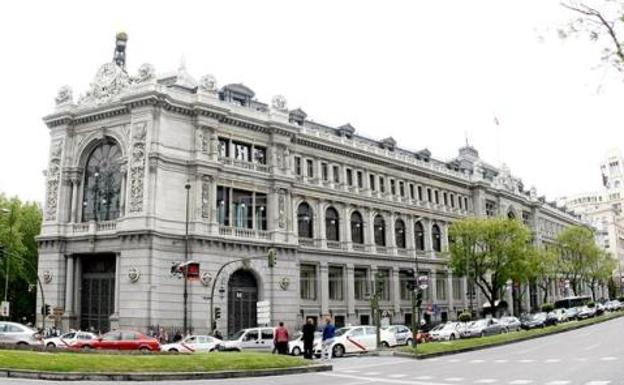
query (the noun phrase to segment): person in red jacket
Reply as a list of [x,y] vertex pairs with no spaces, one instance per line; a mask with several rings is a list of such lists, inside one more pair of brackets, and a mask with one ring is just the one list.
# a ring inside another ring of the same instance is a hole
[[289,337],[288,330],[284,327],[284,323],[280,322],[278,327],[275,332],[274,343],[275,347],[279,353],[277,354],[281,354],[288,355],[288,345]]

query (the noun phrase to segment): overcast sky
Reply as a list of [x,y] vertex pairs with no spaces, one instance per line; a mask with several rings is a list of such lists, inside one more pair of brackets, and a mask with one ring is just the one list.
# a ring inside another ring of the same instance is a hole
[[[621,75],[599,66],[600,48],[584,39],[559,40],[556,31],[571,14],[555,0],[427,1],[188,1],[177,0],[168,2],[108,1],[99,3],[82,1],[14,1],[3,4],[0,14],[0,37],[3,54],[0,63],[0,191],[29,200],[44,201],[44,177],[49,147],[49,133],[41,118],[54,110],[54,98],[59,87],[67,83],[74,89],[74,98],[85,92],[99,66],[112,59],[115,32],[125,30],[129,35],[126,60],[131,74],[144,62],[151,62],[159,73],[176,70],[183,54],[189,71],[196,79],[207,72],[215,75],[219,85],[240,81],[254,90],[259,100],[268,102],[275,93],[285,95],[290,108],[302,107],[313,120],[337,127],[350,121],[359,134],[377,139],[392,135],[403,149],[430,149],[435,158],[446,160],[455,156],[467,137],[486,161],[496,165],[504,162],[528,185],[551,198],[600,188],[599,164],[607,150],[622,143],[621,113],[624,90]],[[493,124],[496,115],[501,126]]]

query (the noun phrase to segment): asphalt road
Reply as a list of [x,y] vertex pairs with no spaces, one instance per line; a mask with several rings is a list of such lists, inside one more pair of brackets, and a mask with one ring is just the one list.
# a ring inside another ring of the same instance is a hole
[[[495,348],[426,360],[417,360],[393,357],[352,357],[332,360],[334,371],[325,373],[228,380],[166,382],[175,385],[258,385],[262,384],[279,385],[363,385],[368,384],[423,385],[490,384],[521,385],[624,385],[624,317],[578,330]],[[18,385],[61,384],[58,382],[12,379],[1,378],[0,385]],[[71,382],[83,385],[111,384],[109,382]],[[162,381],[136,384],[163,385]]]

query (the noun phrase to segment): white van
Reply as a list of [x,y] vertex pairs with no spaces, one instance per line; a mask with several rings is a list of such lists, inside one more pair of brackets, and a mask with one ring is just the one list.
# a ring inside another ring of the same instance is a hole
[[270,327],[258,327],[254,328],[242,329],[230,337],[223,341],[222,346],[224,350],[235,350],[239,351],[252,349],[255,350],[261,350],[272,351],[274,346],[274,334],[276,328]]

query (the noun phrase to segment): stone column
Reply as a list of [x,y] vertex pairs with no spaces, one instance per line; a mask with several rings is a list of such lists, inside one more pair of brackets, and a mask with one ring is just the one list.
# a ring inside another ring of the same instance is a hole
[[334,165],[330,163],[328,163],[327,168],[327,172],[328,180],[330,184],[332,187],[335,186],[334,179],[333,167]]
[[328,266],[327,262],[321,262],[319,267],[320,273],[321,311],[322,315],[324,316],[329,314],[329,291],[328,270]]
[[397,249],[396,242],[395,225],[396,217],[394,213],[392,213],[387,217],[386,230],[386,244],[388,248],[389,253],[395,255],[397,254]]
[[346,295],[347,305],[347,321],[352,323],[355,322],[355,301],[354,278],[354,264],[346,264],[346,273],[347,291]]
[[119,327],[120,294],[121,269],[121,253],[116,253],[115,269],[114,294],[114,313],[110,316],[111,328],[112,330],[120,328]]
[[314,224],[315,230],[314,238],[318,240],[317,247],[323,248],[327,248],[326,241],[326,235],[325,212],[323,203],[320,199],[316,204],[316,208],[315,213],[317,215],[314,215],[316,224]]
[[532,311],[530,304],[531,290],[529,285],[527,283],[526,287],[526,291],[524,299],[524,306],[525,310],[530,311],[528,312]]
[[432,242],[432,221],[428,218],[423,218],[422,222],[424,230],[424,245],[425,253],[429,256],[431,257],[432,251],[433,253]]
[[445,221],[445,223],[439,223],[441,240],[441,248],[442,252],[446,252],[449,251],[448,234],[448,225]]
[[454,308],[453,287],[453,275],[449,272],[447,276],[447,295],[449,314],[449,319],[451,319],[451,312],[455,313],[453,309]]
[[469,308],[468,289],[468,281],[467,277],[463,277],[461,281],[463,286],[462,295],[464,307],[464,309],[468,309]]
[[74,267],[74,314],[78,317],[81,313],[81,297],[82,275],[82,260],[79,256],[75,258]]
[[400,314],[400,305],[401,301],[400,292],[400,281],[399,270],[398,266],[393,266],[391,272],[391,296],[393,307],[393,311],[395,316]]
[[[72,185],[71,200],[70,210],[69,221],[75,223],[78,221],[77,218],[78,191],[80,182],[80,178],[76,176],[72,176],[70,180]],[[123,181],[121,185],[123,186]],[[123,192],[123,187],[122,189]]]
[[431,290],[430,292],[431,294],[431,304],[438,303],[437,298],[437,287],[436,282],[437,278],[437,274],[435,270],[431,270],[429,280],[429,286]]
[[348,250],[352,250],[351,227],[351,219],[349,213],[349,206],[344,204],[340,211],[341,212],[340,227],[340,238],[343,245],[343,249]]
[[66,270],[65,293],[65,314],[68,316],[72,316],[74,307],[73,303],[74,293],[74,255],[69,255],[66,260]]
[[374,253],[376,247],[375,243],[374,230],[374,213],[368,209],[364,214],[365,230],[368,230],[366,235],[367,235],[365,240],[368,245],[368,251]]
[[[126,194],[127,172],[127,167],[124,163],[121,168],[121,179],[120,202],[120,217],[125,217],[126,215],[125,207],[126,205]],[[78,221],[76,218],[76,222]]]
[[416,247],[415,246],[415,239],[414,226],[415,224],[414,217],[410,215],[406,218],[405,222],[406,230],[405,228],[406,234],[405,233],[406,239],[406,247],[409,252],[413,253]]
[[[211,209],[209,211],[209,232],[212,234],[218,234],[218,216],[219,202],[217,202],[217,187],[216,178],[211,178],[209,186],[209,200],[208,204]],[[269,197],[270,200],[270,194]]]

